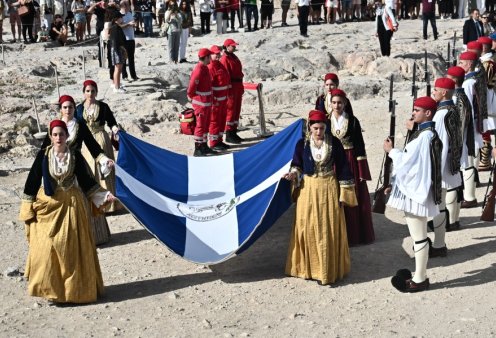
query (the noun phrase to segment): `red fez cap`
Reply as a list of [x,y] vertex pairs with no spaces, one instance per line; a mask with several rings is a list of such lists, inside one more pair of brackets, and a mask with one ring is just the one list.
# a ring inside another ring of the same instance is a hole
[[464,78],[465,74],[465,73],[464,69],[458,66],[453,66],[449,68],[447,72],[447,75],[449,75],[460,78]]
[[327,119],[327,117],[325,113],[319,110],[311,110],[309,113],[309,118],[308,116],[309,121],[326,121]]
[[481,50],[482,52],[482,44],[480,42],[476,41],[472,41],[468,43],[467,44],[467,50]]
[[239,44],[234,41],[235,40],[228,38],[230,39],[226,39],[223,44],[224,47],[232,46],[236,46]]
[[217,54],[221,53],[222,49],[218,46],[217,45],[213,45],[212,47],[211,45],[210,52],[213,54]]
[[95,88],[98,91],[97,83],[95,81],[91,80],[86,80],[85,82],[84,80],[83,87],[83,92],[87,86],[91,86]]
[[482,45],[486,44],[487,45],[492,45],[492,39],[486,36],[484,36],[480,37],[477,41],[478,42],[482,44]]
[[50,135],[54,127],[60,127],[65,130],[65,131],[68,135],[68,130],[67,126],[65,122],[61,120],[54,120],[50,122]]
[[209,49],[205,48],[201,48],[198,52],[198,57],[201,58],[211,55],[212,53]]
[[473,61],[478,59],[478,57],[476,53],[467,51],[460,54],[460,60],[471,60]]
[[62,105],[63,103],[68,101],[73,103],[74,107],[75,106],[75,102],[72,96],[66,95],[62,95],[59,99],[59,105]]
[[337,96],[341,97],[346,98],[346,94],[343,90],[339,89],[334,89],[329,93],[331,93],[331,97]]
[[330,80],[334,82],[339,82],[339,79],[337,75],[333,73],[328,73],[325,75],[324,82],[328,80]]
[[446,78],[437,78],[435,82],[434,87],[441,88],[445,89],[452,90],[455,88],[455,83],[452,79]]
[[437,108],[437,102],[432,98],[428,96],[424,96],[424,97],[417,98],[414,102],[414,107],[419,107],[424,109],[429,110],[432,112],[435,112]]

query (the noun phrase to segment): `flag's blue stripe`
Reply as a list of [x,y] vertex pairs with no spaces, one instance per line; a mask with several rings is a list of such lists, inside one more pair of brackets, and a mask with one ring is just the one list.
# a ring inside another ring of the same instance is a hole
[[187,157],[164,149],[159,148],[136,138],[124,132],[119,133],[121,143],[118,155],[117,164],[127,172],[141,182],[167,197],[186,203],[188,200],[188,164]]
[[186,218],[177,216],[160,211],[142,201],[131,193],[123,183],[119,177],[116,177],[116,193],[119,199],[138,220],[144,226],[163,243],[174,252],[181,256],[184,255],[186,232]]
[[[272,200],[262,221],[253,233],[244,244],[241,240],[242,245],[235,254],[240,254],[250,247],[259,237],[263,235],[292,204],[290,184],[288,180],[282,180],[279,184]],[[238,215],[244,215],[245,210],[241,211],[245,204],[240,205],[238,208]],[[240,217],[238,216],[238,222],[241,222]],[[272,186],[271,189],[266,189],[273,191]],[[288,228],[291,226],[288,223]],[[267,190],[262,193],[265,194]]]
[[238,196],[256,186],[282,167],[292,159],[296,143],[302,136],[302,130],[303,122],[301,119],[275,135],[254,146],[234,154],[235,182],[235,187],[236,195]]

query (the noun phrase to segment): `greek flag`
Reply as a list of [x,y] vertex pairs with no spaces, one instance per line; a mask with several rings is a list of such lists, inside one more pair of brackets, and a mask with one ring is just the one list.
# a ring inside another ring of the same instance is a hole
[[177,154],[154,146],[120,131],[120,148],[116,165],[116,194],[119,199],[142,225],[161,242],[177,254],[190,261],[203,264],[213,264],[221,262],[245,250],[268,229],[291,206],[290,191],[290,184],[281,178],[289,169],[296,143],[302,136],[303,121],[299,120],[275,135],[256,145],[236,153],[212,157],[194,157]]

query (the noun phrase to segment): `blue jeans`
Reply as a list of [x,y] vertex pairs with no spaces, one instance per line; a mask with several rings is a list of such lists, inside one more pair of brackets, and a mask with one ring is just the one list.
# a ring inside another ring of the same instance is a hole
[[142,14],[144,29],[145,37],[151,37],[153,32],[152,23],[152,16],[150,12],[144,12]]

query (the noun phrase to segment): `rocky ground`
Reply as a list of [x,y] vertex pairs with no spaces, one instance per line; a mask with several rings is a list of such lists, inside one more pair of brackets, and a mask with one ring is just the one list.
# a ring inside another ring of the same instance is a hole
[[[4,44],[5,65],[0,67],[0,202],[2,242],[0,272],[0,336],[100,337],[105,336],[170,336],[174,337],[203,336],[243,337],[252,336],[496,336],[493,323],[495,304],[492,290],[496,285],[496,229],[493,223],[479,222],[481,208],[462,211],[462,231],[447,234],[448,257],[429,260],[428,274],[432,284],[430,291],[417,294],[401,294],[390,285],[390,278],[398,268],[414,268],[412,245],[401,213],[388,209],[385,215],[373,215],[377,240],[371,245],[351,248],[352,271],[346,279],[331,287],[323,287],[314,282],[285,277],[284,267],[294,209],[290,209],[249,251],[224,263],[212,266],[200,266],[185,261],[170,252],[153,238],[129,215],[107,217],[113,236],[110,243],[98,249],[107,295],[93,305],[53,307],[43,300],[28,296],[22,273],[27,252],[22,222],[17,221],[19,200],[27,174],[39,145],[34,135],[39,132],[34,105],[39,116],[41,132],[57,114],[52,104],[57,98],[55,66],[62,94],[69,94],[80,100],[84,75],[99,83],[99,98],[105,100],[113,110],[119,123],[130,133],[156,145],[184,154],[192,154],[193,140],[178,133],[177,115],[186,105],[185,87],[194,63],[174,65],[168,61],[165,38],[138,38],[136,56],[139,82],[125,83],[128,93],[115,95],[109,88],[108,71],[98,68],[95,46],[87,45],[54,48],[51,44]],[[308,113],[322,88],[322,76],[329,71],[338,72],[343,87],[351,97],[355,113],[362,123],[373,180],[368,189],[374,191],[383,158],[382,141],[388,135],[389,121],[388,107],[389,77],[393,74],[397,101],[397,146],[404,145],[404,122],[411,108],[410,86],[414,62],[418,65],[419,95],[424,95],[423,70],[424,49],[428,51],[428,69],[433,79],[443,73],[448,44],[455,30],[461,35],[462,20],[437,21],[441,36],[437,41],[421,39],[421,20],[402,21],[392,43],[392,57],[381,57],[372,22],[309,26],[309,38],[300,37],[295,16],[291,16],[289,28],[279,28],[280,11],[276,10],[275,29],[224,35],[194,36],[189,40],[188,60],[194,60],[198,48],[220,43],[229,36],[240,43],[238,55],[243,62],[247,81],[262,82],[267,124],[270,130],[278,131]],[[258,103],[254,94],[247,92],[244,97],[242,123],[247,129],[240,135],[258,142],[253,132],[258,125]],[[5,20],[3,40],[8,40],[10,28]],[[477,198],[482,201],[486,187],[477,190]],[[482,181],[487,182],[489,175],[483,172]]]

